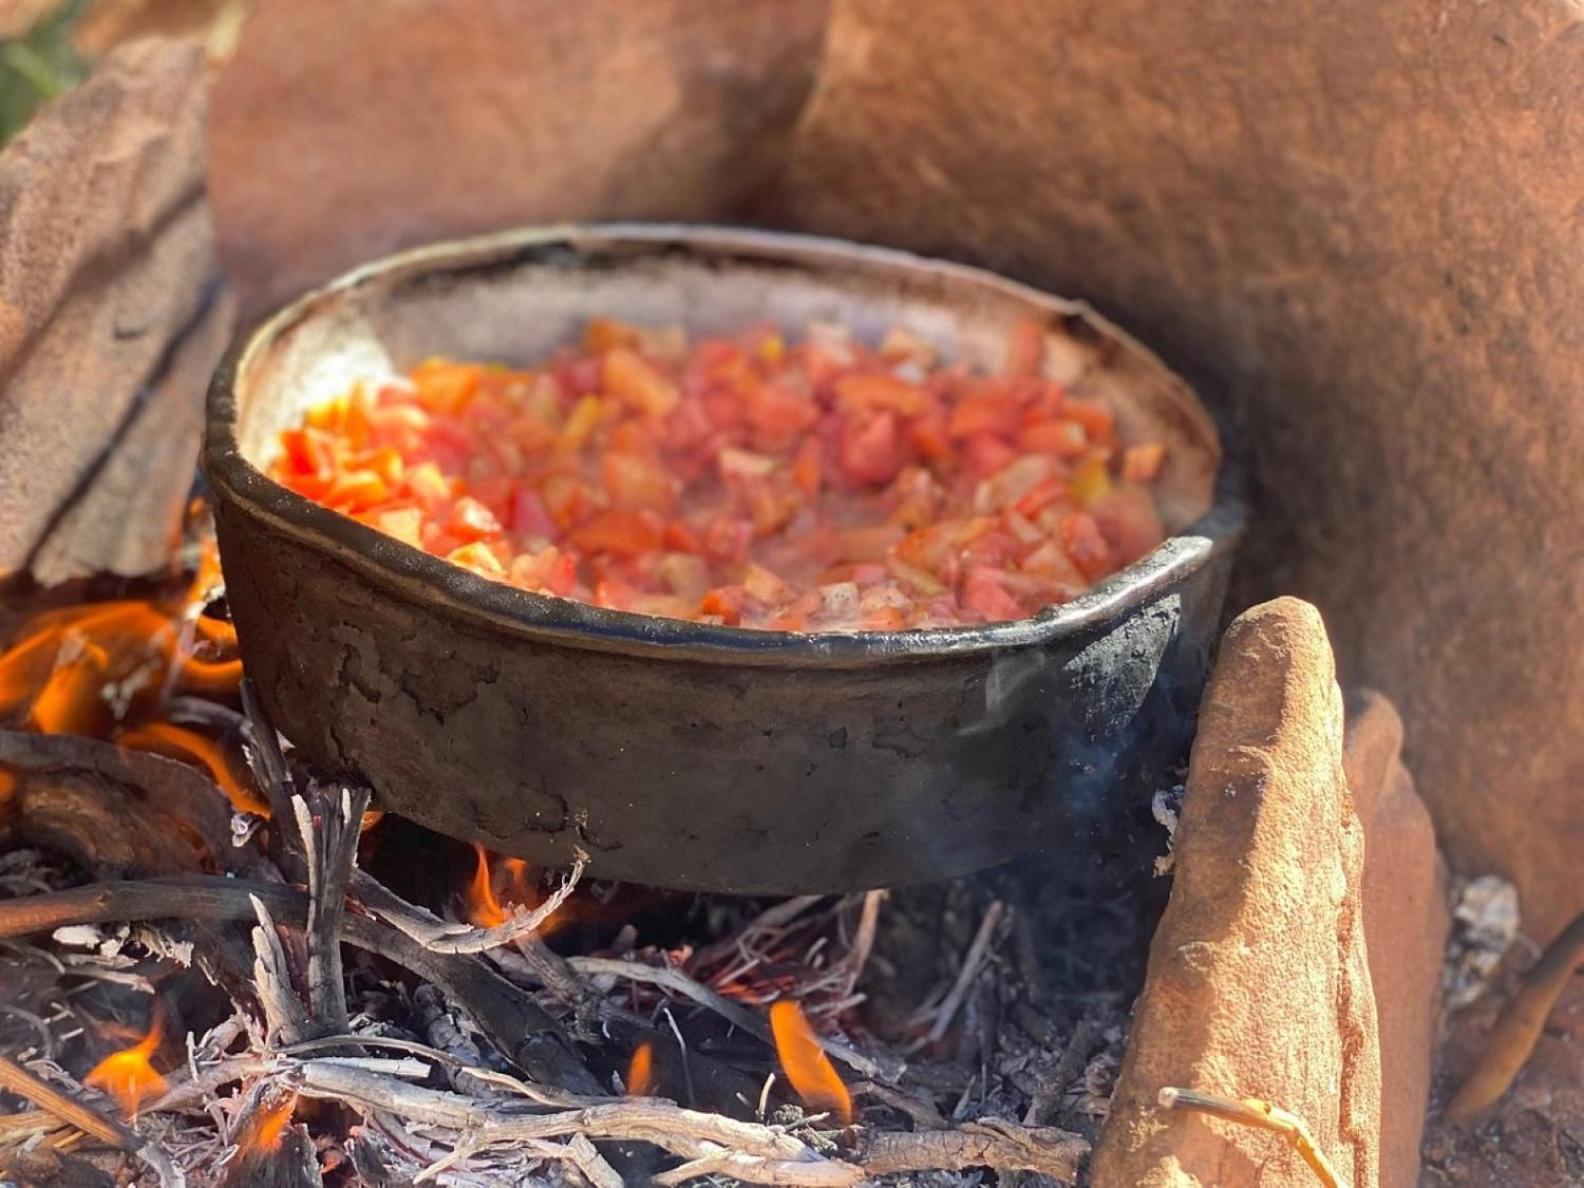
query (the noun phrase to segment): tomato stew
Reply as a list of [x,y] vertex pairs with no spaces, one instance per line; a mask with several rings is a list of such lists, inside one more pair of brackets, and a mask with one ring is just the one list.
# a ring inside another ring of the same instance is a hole
[[1033,322],[1014,326],[1003,374],[985,377],[936,360],[929,346],[898,328],[870,349],[838,327],[817,323],[795,344],[766,326],[689,343],[682,334],[594,320],[581,341],[527,370],[434,358],[416,366],[406,380],[356,388],[309,411],[302,426],[283,432],[271,476],[294,491],[436,556],[522,589],[639,613],[712,623],[801,632],[921,628],[1015,620],[1068,600],[1155,547],[1165,535],[1151,489],[1165,456],[1159,442],[1119,442],[1111,408],[1041,378],[1042,336]]

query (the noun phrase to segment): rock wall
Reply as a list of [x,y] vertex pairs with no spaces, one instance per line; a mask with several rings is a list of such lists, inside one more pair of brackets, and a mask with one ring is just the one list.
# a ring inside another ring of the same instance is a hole
[[1527,924],[1543,938],[1584,905],[1576,864],[1584,834],[1584,398],[1584,20],[1571,0],[1469,4],[1271,4],[1250,0],[1165,5],[1146,0],[1015,0],[987,6],[936,0],[837,0],[820,79],[802,122],[775,218],[799,226],[979,261],[1064,293],[1087,296],[1195,380],[1245,451],[1254,512],[1234,607],[1280,592],[1307,596],[1325,612],[1345,679],[1387,691],[1407,722],[1407,756],[1455,865],[1509,874],[1522,889]]

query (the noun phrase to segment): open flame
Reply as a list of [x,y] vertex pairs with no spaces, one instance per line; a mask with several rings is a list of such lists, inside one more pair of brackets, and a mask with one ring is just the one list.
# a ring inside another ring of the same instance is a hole
[[[492,866],[489,853],[481,844],[474,843],[476,862],[474,872],[464,892],[463,904],[468,921],[477,927],[490,928],[505,923],[518,909],[531,910],[543,902],[534,883],[531,865],[521,858],[502,857]],[[541,923],[538,930],[541,937],[553,930],[563,913],[563,907]]]
[[784,999],[776,1002],[770,1008],[770,1024],[777,1053],[786,1076],[805,1103],[813,1109],[833,1113],[845,1126],[853,1120],[850,1093],[821,1047],[805,1015],[794,1001]]
[[272,1105],[265,1106],[256,1111],[247,1132],[243,1135],[239,1143],[239,1158],[271,1154],[280,1147],[295,1110],[297,1098],[295,1093],[291,1093]]
[[152,1067],[151,1058],[162,1042],[161,1030],[157,1019],[151,1023],[148,1033],[134,1045],[111,1053],[98,1063],[84,1078],[84,1084],[102,1089],[117,1100],[128,1115],[135,1118],[142,1103],[164,1092],[168,1086],[165,1078]]
[[269,805],[260,794],[239,780],[222,746],[214,740],[198,732],[163,721],[154,721],[119,733],[115,741],[128,748],[154,752],[175,758],[195,761],[205,768],[237,810],[265,817],[270,815]]
[[652,1048],[649,1041],[643,1041],[633,1053],[624,1079],[629,1096],[648,1096],[654,1086]]

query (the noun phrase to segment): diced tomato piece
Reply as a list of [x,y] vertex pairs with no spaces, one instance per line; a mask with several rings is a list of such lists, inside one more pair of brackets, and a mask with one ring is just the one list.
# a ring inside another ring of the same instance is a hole
[[996,393],[988,393],[970,397],[958,403],[952,411],[947,432],[954,438],[968,438],[985,434],[992,434],[1007,438],[1015,437],[1022,424],[1022,403],[1013,397]]
[[787,438],[806,431],[819,419],[821,412],[819,405],[808,397],[786,388],[771,384],[762,384],[751,389],[744,402],[749,423],[757,430],[771,438]]
[[806,498],[812,499],[819,494],[823,472],[823,451],[818,441],[814,439],[807,439],[800,445],[793,467],[792,476],[796,485]]
[[922,412],[927,405],[927,396],[921,388],[889,373],[877,372],[843,376],[835,381],[834,390],[838,404],[856,410],[891,410],[905,417],[912,417]]
[[432,414],[456,416],[464,409],[478,389],[482,368],[476,365],[451,363],[443,361],[429,361],[414,369],[411,376],[420,405]]
[[1082,511],[1064,516],[1060,523],[1060,532],[1063,544],[1068,554],[1085,578],[1092,582],[1109,573],[1115,566],[1112,551],[1092,516]]
[[699,601],[699,614],[719,618],[725,625],[737,625],[741,620],[743,612],[749,603],[751,597],[746,588],[740,585],[713,588]]
[[1092,506],[1090,511],[1102,534],[1112,548],[1116,563],[1126,565],[1144,556],[1163,541],[1165,534],[1154,500],[1145,488],[1132,484],[1119,484]]
[[1159,475],[1165,457],[1165,446],[1158,442],[1129,447],[1123,451],[1122,476],[1129,483],[1146,484],[1152,481]]
[[498,519],[483,503],[471,496],[463,496],[455,501],[446,522],[446,528],[449,534],[459,539],[473,541],[499,534],[502,530]]
[[489,578],[500,578],[506,576],[506,571],[492,550],[484,543],[476,541],[461,546],[446,554],[446,560]]
[[968,439],[963,446],[963,453],[973,474],[991,475],[1018,458],[1017,451],[1000,436],[989,433],[980,433]]
[[386,534],[415,548],[422,548],[422,513],[417,507],[408,507],[381,511],[372,514],[370,518],[371,525]]
[[1078,422],[1083,426],[1090,441],[1108,445],[1114,438],[1115,418],[1111,408],[1100,401],[1068,397],[1063,406],[1063,413],[1066,418]]
[[1083,453],[1088,444],[1088,438],[1082,424],[1074,420],[1063,419],[1054,421],[1042,421],[1021,428],[1017,438],[1019,448],[1027,452],[1045,453],[1064,459],[1073,458]]
[[577,571],[575,559],[552,546],[537,553],[521,553],[513,560],[508,572],[509,581],[520,588],[531,590],[547,590],[562,597],[570,594],[576,585]]
[[639,337],[637,330],[630,325],[606,318],[591,318],[585,327],[582,343],[585,352],[600,353],[620,347],[633,348],[638,345]]
[[744,556],[753,537],[753,530],[750,522],[730,515],[719,515],[709,519],[704,528],[703,551],[716,559],[726,561],[739,559]]
[[908,428],[909,439],[921,456],[932,461],[944,461],[952,456],[953,450],[946,411],[939,408],[929,408],[911,421]]
[[556,535],[557,527],[540,495],[523,482],[518,485],[514,495],[510,520],[512,531],[520,536],[550,539]]
[[1021,604],[1006,590],[1004,571],[986,566],[977,566],[968,570],[963,583],[962,603],[965,608],[989,622],[1013,620],[1025,617],[1025,612]]
[[850,562],[884,562],[893,548],[900,544],[907,534],[903,525],[890,523],[838,532],[841,559]]
[[898,420],[894,413],[887,411],[876,414],[855,414],[843,424],[839,441],[838,458],[842,470],[853,480],[864,483],[885,483],[893,479],[906,461],[905,447],[902,443]]
[[676,491],[673,479],[652,459],[632,454],[607,452],[602,459],[603,478],[605,489],[615,507],[630,510],[646,509],[667,514],[675,503]]
[[666,548],[682,552],[697,553],[702,551],[704,546],[699,535],[686,520],[674,519],[667,523],[663,532],[663,543]]
[[1038,374],[1044,355],[1044,328],[1031,318],[1020,318],[1012,326],[1007,343],[1004,374],[1014,377],[1031,377]]
[[670,412],[680,400],[680,391],[673,383],[635,351],[624,347],[617,347],[604,354],[602,376],[604,390],[651,416],[662,416]]
[[280,442],[291,469],[299,474],[324,475],[334,469],[336,452],[333,438],[325,430],[308,427],[283,431],[280,435]]
[[366,470],[352,470],[344,472],[335,479],[323,497],[323,502],[331,506],[348,510],[362,510],[380,502],[388,496],[389,488],[383,479],[374,472]]
[[608,552],[627,557],[635,557],[660,548],[663,541],[663,524],[655,517],[644,513],[619,510],[610,510],[598,514],[572,531],[570,538],[575,546],[587,552]]

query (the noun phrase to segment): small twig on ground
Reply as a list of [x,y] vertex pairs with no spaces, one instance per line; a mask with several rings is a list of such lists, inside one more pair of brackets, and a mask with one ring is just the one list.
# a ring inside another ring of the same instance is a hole
[[1522,977],[1520,987],[1500,1015],[1477,1064],[1446,1108],[1446,1117],[1455,1122],[1466,1122],[1500,1100],[1530,1057],[1551,1012],[1574,973],[1584,962],[1584,913],[1579,914],[1553,942],[1537,962]]
[[1274,1132],[1285,1137],[1326,1188],[1347,1188],[1347,1183],[1331,1164],[1302,1118],[1270,1103],[1257,1099],[1234,1099],[1181,1088],[1167,1087],[1160,1089],[1158,1100],[1162,1107],[1194,1110],[1237,1123]]
[[960,1129],[873,1133],[860,1143],[860,1163],[867,1176],[904,1172],[957,1171],[983,1166],[999,1171],[1032,1171],[1063,1182],[1074,1181],[1081,1162],[1090,1150],[1090,1143],[1077,1134],[1054,1128],[1029,1128],[991,1117],[963,1124]]
[[128,1152],[136,1150],[145,1141],[117,1120],[105,1116],[63,1093],[5,1056],[0,1055],[0,1088],[30,1100],[55,1118],[68,1124],[110,1146]]
[[1034,1092],[1025,1121],[1038,1125],[1047,1124],[1059,1114],[1066,1090],[1082,1070],[1101,1037],[1101,1025],[1092,1017],[1085,1015],[1074,1028],[1055,1067]]
[[936,1011],[933,1023],[926,1035],[912,1045],[913,1051],[938,1041],[946,1034],[957,1012],[988,958],[991,941],[1004,913],[1004,904],[999,900],[994,900],[987,908],[951,988]]

